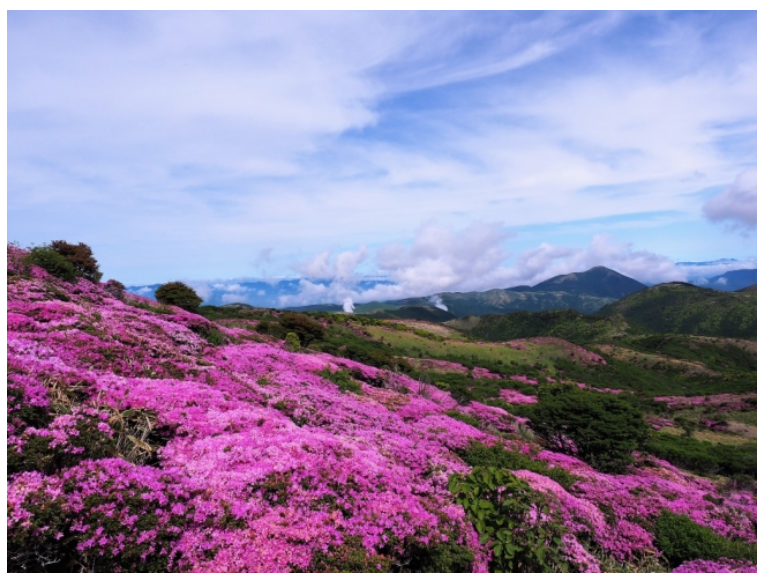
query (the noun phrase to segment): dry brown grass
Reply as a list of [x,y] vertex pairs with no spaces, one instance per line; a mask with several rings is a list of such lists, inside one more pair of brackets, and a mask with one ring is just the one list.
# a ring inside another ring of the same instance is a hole
[[646,367],[654,367],[663,364],[669,365],[681,369],[686,374],[700,374],[717,376],[722,373],[710,369],[698,362],[679,359],[657,354],[648,354],[620,346],[609,344],[597,344],[595,347],[605,353],[614,357],[619,360],[637,364]]
[[453,329],[437,323],[417,320],[394,320],[395,323],[407,326],[416,329],[424,330],[438,336],[452,339],[461,337],[461,333]]
[[750,439],[757,440],[757,427],[741,423],[742,422],[728,421],[728,429],[729,433],[736,434],[745,438]]

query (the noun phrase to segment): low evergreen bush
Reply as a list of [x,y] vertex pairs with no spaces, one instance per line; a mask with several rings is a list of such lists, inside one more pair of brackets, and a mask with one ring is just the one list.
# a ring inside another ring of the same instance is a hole
[[529,408],[528,413],[536,433],[544,439],[550,448],[578,457],[602,472],[621,473],[633,461],[632,452],[642,447],[649,436],[650,430],[641,413],[624,399],[616,395],[587,392],[576,388],[566,389],[542,389],[537,403]]
[[182,282],[176,281],[163,284],[155,291],[156,300],[163,304],[172,305],[179,307],[187,311],[196,312],[203,301],[192,288]]
[[723,558],[748,560],[757,564],[757,550],[756,545],[727,539],[714,533],[710,528],[699,525],[685,515],[680,515],[664,510],[658,518],[654,526],[655,546],[661,551],[662,555],[673,568],[686,561],[697,560],[716,560]]
[[68,282],[75,282],[77,273],[73,264],[63,256],[50,246],[44,245],[30,248],[30,252],[23,262],[28,265],[34,265],[40,267],[52,275]]

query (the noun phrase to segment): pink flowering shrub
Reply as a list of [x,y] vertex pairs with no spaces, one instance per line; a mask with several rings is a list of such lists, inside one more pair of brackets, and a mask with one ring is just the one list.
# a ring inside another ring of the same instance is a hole
[[472,377],[476,379],[484,378],[491,379],[501,379],[502,377],[500,374],[492,372],[484,368],[478,367],[475,366],[472,371]]
[[501,445],[525,456],[536,471],[554,473],[555,479],[519,468],[516,475],[545,497],[564,528],[560,550],[578,569],[597,570],[595,553],[627,560],[654,550],[652,526],[662,509],[685,515],[721,536],[751,542],[756,541],[756,500],[752,492],[721,493],[713,482],[682,473],[663,462],[644,457],[625,475],[605,475],[574,458],[546,451],[514,434],[520,420],[504,410],[475,402],[461,407],[449,393],[410,377],[325,353],[287,351],[281,341],[257,332],[255,323],[214,324],[198,315],[129,295],[117,300],[104,286],[80,279],[69,284],[23,262],[24,252],[9,245],[7,323],[8,567],[16,571],[234,572],[357,571],[485,572],[493,555],[447,486],[451,476],[468,474],[471,468],[457,455],[472,444]]
[[500,398],[505,401],[511,404],[533,404],[537,403],[537,396],[533,395],[526,395],[514,390],[508,389],[504,389],[500,391]]

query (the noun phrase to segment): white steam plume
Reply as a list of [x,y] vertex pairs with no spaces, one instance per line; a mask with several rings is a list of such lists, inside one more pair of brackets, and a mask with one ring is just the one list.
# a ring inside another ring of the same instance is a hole
[[429,298],[429,302],[437,308],[442,310],[444,311],[448,311],[448,307],[444,304],[440,296],[438,295],[434,295]]

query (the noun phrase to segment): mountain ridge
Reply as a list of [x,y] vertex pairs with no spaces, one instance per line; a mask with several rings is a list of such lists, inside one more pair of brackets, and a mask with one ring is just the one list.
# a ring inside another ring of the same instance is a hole
[[[562,309],[572,309],[581,313],[593,313],[624,296],[647,287],[642,283],[603,266],[597,266],[583,272],[575,272],[551,278],[534,286],[517,286],[513,288],[470,292],[441,292],[436,295],[454,319],[471,315],[499,314],[515,311],[542,311]],[[393,312],[401,307],[432,307],[432,295],[371,303],[380,305],[374,307],[369,304],[356,304],[354,312],[381,315],[382,312]],[[310,305],[291,309],[297,311],[341,311],[341,306],[333,306],[327,310],[325,305]]]

